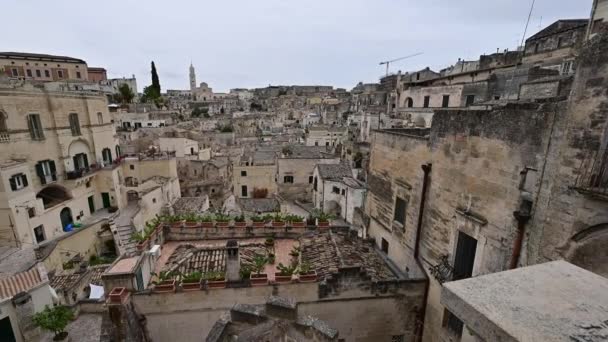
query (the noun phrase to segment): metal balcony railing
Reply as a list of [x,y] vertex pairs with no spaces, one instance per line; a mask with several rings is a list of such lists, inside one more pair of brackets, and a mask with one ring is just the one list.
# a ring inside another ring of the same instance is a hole
[[454,268],[450,265],[449,260],[449,255],[443,255],[439,257],[439,262],[435,265],[430,267],[430,272],[433,277],[441,284],[447,281],[451,281],[453,278]]
[[583,161],[580,166],[578,175],[575,182],[575,188],[587,192],[603,196],[608,196],[608,149],[603,149],[589,154]]
[[6,143],[10,142],[10,134],[5,132],[0,132],[0,143]]

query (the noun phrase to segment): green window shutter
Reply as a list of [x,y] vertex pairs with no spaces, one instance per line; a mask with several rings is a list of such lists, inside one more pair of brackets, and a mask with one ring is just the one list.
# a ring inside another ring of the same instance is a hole
[[23,174],[21,174],[23,186],[26,187],[28,186],[27,176]]
[[53,181],[56,181],[57,179],[56,169],[55,162],[52,160],[49,161],[50,169]]
[[46,183],[46,177],[45,177],[42,165],[42,162],[40,162],[35,165],[36,171],[36,173],[39,177],[42,185],[45,185]]
[[10,187],[12,191],[16,191],[17,189],[15,178],[15,176],[13,176],[9,178]]

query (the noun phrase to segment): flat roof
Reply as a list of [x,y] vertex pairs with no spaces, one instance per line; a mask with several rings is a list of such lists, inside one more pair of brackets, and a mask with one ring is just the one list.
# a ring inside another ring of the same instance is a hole
[[442,290],[441,302],[451,312],[462,320],[467,327],[484,340],[491,341],[583,341],[588,342],[605,341],[608,334],[608,279],[588,271],[564,261],[555,261],[542,264],[451,282],[445,283]]
[[120,260],[110,268],[107,272],[109,274],[123,273],[127,273],[133,271],[135,266],[136,266],[138,261],[138,256],[133,256],[135,257],[125,258]]
[[18,59],[38,61],[50,61],[55,62],[76,63],[80,63],[87,64],[84,60],[66,56],[61,56],[45,54],[30,53],[16,52],[0,52],[0,58],[11,59]]

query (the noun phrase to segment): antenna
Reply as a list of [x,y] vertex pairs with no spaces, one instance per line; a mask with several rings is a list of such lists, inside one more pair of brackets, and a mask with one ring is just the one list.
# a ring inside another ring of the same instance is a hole
[[520,46],[523,46],[529,24],[533,10],[535,3],[536,0],[532,0],[531,8],[530,9],[527,19],[524,31],[521,42]]

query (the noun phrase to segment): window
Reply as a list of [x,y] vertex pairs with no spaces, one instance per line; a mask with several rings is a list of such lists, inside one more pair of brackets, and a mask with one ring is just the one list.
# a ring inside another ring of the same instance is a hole
[[98,112],[97,115],[98,124],[103,124],[103,114],[100,112]]
[[156,203],[156,198],[153,198],[152,201],[154,203]]
[[388,254],[389,248],[389,243],[386,239],[382,238],[381,241],[381,250],[386,254]]
[[241,171],[241,175],[242,177],[246,177],[247,175],[247,171],[243,171],[245,170]]
[[63,71],[61,70],[57,70],[58,79],[59,78],[63,78]]
[[406,105],[408,108],[412,108],[413,106],[413,99],[409,97],[406,100]]
[[12,68],[11,71],[13,77],[17,77],[19,76],[19,72],[17,68]]
[[426,108],[428,108],[430,103],[430,96],[425,96],[424,99],[423,107]]
[[394,217],[394,221],[398,222],[404,226],[406,226],[405,225],[406,203],[404,199],[397,197],[395,202]]
[[453,280],[458,280],[470,278],[472,275],[476,252],[477,240],[463,232],[459,232],[454,261]]
[[77,71],[76,74],[76,78],[80,79],[81,78],[81,74],[80,71]]
[[563,38],[561,37],[559,37],[557,43],[557,47],[558,49],[562,47],[563,43]]
[[44,136],[42,127],[39,114],[30,114],[27,118],[28,122],[28,126],[32,140],[43,140]]
[[241,186],[241,196],[243,197],[247,197],[248,195],[248,187],[246,185],[242,185],[244,186]]
[[49,78],[50,77],[50,73],[49,70],[44,70],[45,77]]
[[78,115],[77,113],[72,113],[70,114],[69,115],[69,122],[71,131],[73,136],[77,136],[81,135],[80,126],[79,122]]
[[5,114],[6,113],[0,112],[0,132],[2,133],[6,133],[8,132],[7,121]]
[[475,95],[467,95],[466,97],[465,106],[469,106],[473,105],[475,99]]
[[44,241],[45,239],[44,229],[43,225],[41,225],[34,228],[34,233],[36,240],[37,243],[40,243]]
[[539,43],[536,43],[534,47],[534,53],[538,53],[539,51]]
[[449,106],[449,102],[450,96],[448,95],[443,95],[442,102],[442,107],[445,108]]
[[313,179],[314,177],[313,176],[309,176],[309,184],[312,184],[313,183]]
[[35,217],[36,216],[36,212],[35,207],[32,207],[28,208],[28,217],[31,218]]
[[26,73],[28,77],[32,77],[32,73],[31,69],[27,69],[26,72]]
[[135,168],[135,166],[133,165],[128,166],[130,167],[130,170],[134,170]]
[[417,81],[420,80],[420,73],[417,73],[416,75],[416,79]]
[[36,172],[39,178],[42,185],[52,182],[57,180],[55,162],[52,160],[45,160],[37,163],[35,167],[36,168]]
[[341,195],[343,195],[344,196],[346,192],[345,189],[342,189],[341,191]]
[[35,70],[36,77],[41,77],[41,71],[39,70]]
[[500,100],[500,95],[495,95],[494,98],[494,100]]
[[289,183],[293,184],[294,182],[294,177],[292,176],[284,176],[284,183]]
[[152,123],[147,123],[147,126],[152,126]]
[[9,183],[12,191],[16,191],[26,187],[28,186],[27,176],[21,173],[20,173],[15,175],[14,175],[10,178],[9,179]]
[[339,194],[340,193],[340,189],[338,187],[334,186],[332,188],[332,192],[336,194]]

